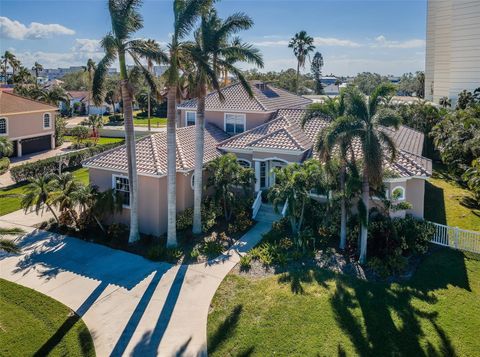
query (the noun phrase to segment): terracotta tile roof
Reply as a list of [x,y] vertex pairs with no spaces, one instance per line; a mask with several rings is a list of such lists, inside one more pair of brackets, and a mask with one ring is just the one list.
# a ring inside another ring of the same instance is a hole
[[90,92],[88,91],[67,91],[67,93],[72,99],[76,99],[81,100],[86,99],[90,96]]
[[[219,148],[226,150],[233,149],[253,150],[259,148],[304,151],[311,149],[320,130],[328,125],[328,121],[324,118],[320,117],[313,118],[305,124],[304,128],[301,128],[301,122],[306,110],[300,109],[281,109],[274,115],[273,119],[262,125],[228,139],[219,144]],[[423,134],[403,125],[399,130],[384,129],[396,142],[398,150],[396,160],[392,163],[385,158],[383,166],[402,177],[419,176],[429,176],[432,171],[431,160],[420,156],[423,143]],[[355,140],[353,146],[356,158],[361,158],[361,148],[359,140]]]
[[[162,176],[167,173],[167,135],[165,131],[142,138],[136,142],[137,170],[139,173]],[[195,126],[190,126],[177,129],[177,171],[187,171],[194,168],[195,152]],[[86,160],[83,165],[87,167],[98,168],[102,168],[126,172],[127,170],[127,164],[126,149],[124,145],[100,154]],[[204,162],[206,163],[212,160],[221,154],[217,148],[217,144],[229,136],[217,127],[207,123],[205,130],[205,143]]]
[[[217,91],[209,93],[206,98],[206,110],[223,110],[250,111],[271,112],[281,108],[303,108],[312,102],[308,99],[289,92],[258,81],[250,81],[254,98],[250,98],[245,90],[240,83],[234,83],[226,87],[221,90],[225,100],[222,102],[220,99]],[[196,109],[197,105],[197,99],[193,99],[182,102],[178,108],[187,109]]]
[[42,111],[50,112],[59,110],[54,106],[28,98],[24,97],[8,92],[4,91],[0,91],[0,114],[10,114],[31,112]]

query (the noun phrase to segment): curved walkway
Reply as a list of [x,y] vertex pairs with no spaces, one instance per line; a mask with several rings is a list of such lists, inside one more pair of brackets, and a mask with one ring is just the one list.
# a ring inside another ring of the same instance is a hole
[[[229,250],[219,257],[204,264],[178,265],[151,262],[139,256],[77,239],[30,228],[25,236],[18,240],[22,248],[22,255],[10,255],[0,252],[0,277],[34,289],[54,298],[76,311],[88,326],[94,340],[97,356],[207,356],[207,318],[211,300],[222,280],[238,262],[241,255],[253,247],[271,227],[270,222],[259,222]],[[15,225],[0,219],[0,226],[5,227]]]

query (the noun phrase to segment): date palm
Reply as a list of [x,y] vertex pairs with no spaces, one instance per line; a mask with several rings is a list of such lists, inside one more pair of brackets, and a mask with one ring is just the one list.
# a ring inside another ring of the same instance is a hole
[[328,98],[323,104],[314,104],[310,106],[303,120],[302,126],[311,119],[319,116],[326,117],[332,121],[330,125],[322,130],[318,135],[315,149],[319,154],[321,160],[327,163],[332,161],[334,156],[338,156],[340,163],[341,219],[340,232],[340,243],[339,248],[344,251],[346,244],[347,215],[346,190],[346,174],[348,161],[347,156],[348,152],[351,148],[352,136],[347,132],[343,132],[344,126],[349,124],[351,118],[344,116],[345,110],[344,91],[335,99]]
[[299,77],[300,69],[305,67],[306,60],[310,53],[314,51],[315,47],[313,44],[314,39],[306,33],[307,32],[303,30],[293,36],[289,43],[288,47],[293,49],[294,54],[297,60],[296,85],[296,93],[299,94]]
[[165,74],[168,89],[167,96],[167,246],[177,246],[176,229],[176,134],[177,112],[176,108],[181,76],[179,72],[189,65],[186,55],[186,47],[183,39],[189,35],[202,12],[210,7],[212,0],[173,0],[173,6],[174,22],[173,31],[170,42],[168,46],[169,55],[168,68]]
[[222,21],[217,15],[214,9],[202,15],[200,28],[195,32],[195,43],[188,46],[188,53],[195,67],[194,81],[196,86],[197,100],[196,134],[195,138],[196,146],[194,177],[194,202],[193,233],[198,234],[202,232],[201,211],[203,180],[204,142],[205,128],[205,104],[208,87],[218,90],[221,101],[223,98],[220,90],[219,77],[220,68],[233,74],[250,96],[254,96],[249,83],[234,63],[239,62],[247,62],[262,67],[263,61],[259,51],[248,44],[238,41],[234,44],[229,43],[229,37],[241,30],[250,28],[254,22],[247,16],[240,13],[235,14]]
[[58,218],[53,208],[53,193],[55,189],[54,183],[51,175],[43,175],[34,178],[30,178],[27,185],[24,189],[24,194],[19,196],[22,196],[21,205],[25,212],[31,207],[34,207],[36,214],[38,215],[45,205],[52,214],[58,223]]
[[337,135],[343,135],[354,138],[359,141],[363,158],[362,177],[362,200],[359,206],[359,215],[361,223],[361,228],[359,262],[363,265],[366,261],[367,251],[368,219],[370,192],[370,186],[378,189],[382,186],[383,164],[384,158],[394,159],[396,154],[395,144],[391,137],[381,129],[385,127],[392,127],[397,129],[401,123],[401,119],[395,111],[388,109],[385,105],[396,90],[391,84],[380,84],[368,98],[355,87],[348,87],[345,91],[345,114],[349,119],[344,121],[337,129]]
[[37,84],[38,86],[38,80],[39,72],[43,71],[43,67],[40,63],[36,62],[35,61],[33,68],[32,66],[32,71],[36,72],[35,73],[36,86]]
[[15,55],[9,51],[7,50],[1,58],[2,62],[2,67],[3,73],[4,83],[7,84],[7,73],[8,65],[15,59]]
[[120,71],[120,81],[123,104],[125,128],[127,159],[130,190],[130,227],[129,242],[133,243],[139,239],[138,217],[138,182],[135,147],[135,140],[133,120],[133,89],[129,81],[126,63],[126,58],[128,54],[142,71],[147,81],[154,91],[157,91],[155,84],[150,72],[142,65],[140,58],[150,58],[154,61],[160,63],[166,60],[166,56],[161,50],[157,43],[152,43],[142,39],[132,39],[133,34],[143,27],[143,20],[139,12],[140,0],[109,0],[108,5],[112,29],[100,42],[106,54],[98,64],[94,76],[92,89],[95,105],[101,105],[105,97],[104,89],[108,68],[118,59]]

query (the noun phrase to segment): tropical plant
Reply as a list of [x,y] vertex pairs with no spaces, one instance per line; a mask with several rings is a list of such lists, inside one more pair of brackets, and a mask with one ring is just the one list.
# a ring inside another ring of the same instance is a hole
[[81,125],[77,125],[79,126],[73,127],[74,128],[70,129],[70,133],[75,139],[78,144],[80,144],[84,141],[83,140],[87,139],[89,135],[89,131],[87,127]]
[[396,148],[393,139],[381,129],[387,127],[398,128],[401,122],[401,118],[395,112],[385,106],[396,89],[391,84],[382,84],[375,89],[368,98],[355,87],[348,87],[345,91],[345,115],[349,117],[338,129],[338,135],[350,136],[359,141],[363,158],[362,177],[362,199],[359,203],[359,215],[361,222],[361,228],[359,262],[366,263],[367,251],[368,217],[370,193],[370,187],[378,188],[382,186],[383,172],[383,162],[386,157],[393,161],[396,154]]
[[7,73],[8,65],[12,63],[15,59],[15,55],[9,51],[8,50],[2,55],[1,59],[2,63],[2,67],[3,73],[4,83],[7,84]]
[[176,108],[177,100],[180,90],[180,71],[187,67],[189,62],[186,55],[186,47],[183,39],[188,36],[201,13],[207,9],[211,4],[211,0],[174,0],[173,5],[174,22],[173,31],[170,42],[168,45],[169,56],[168,61],[168,68],[164,75],[166,77],[168,90],[167,95],[167,247],[177,246],[176,229],[176,126],[178,114]]
[[92,136],[94,139],[96,144],[99,138],[99,134],[98,129],[99,129],[103,127],[103,116],[101,115],[90,115],[88,118],[88,124],[90,128],[91,126],[92,132]]
[[57,107],[61,103],[69,103],[69,99],[67,94],[65,90],[58,86],[54,86],[49,89],[40,89],[37,91],[35,99],[52,105]]
[[310,120],[318,116],[325,117],[332,121],[330,125],[326,127],[319,133],[315,147],[322,161],[327,162],[331,162],[336,155],[340,162],[340,178],[341,204],[340,248],[345,250],[347,233],[347,203],[346,180],[348,159],[347,158],[348,151],[353,152],[351,144],[352,142],[352,136],[350,132],[344,132],[343,128],[351,124],[352,118],[344,115],[345,109],[344,92],[342,91],[339,97],[333,99],[329,98],[322,104],[314,104],[310,106],[305,117],[303,119],[303,125]]
[[319,95],[324,93],[323,86],[321,82],[322,68],[324,64],[324,61],[321,53],[320,52],[316,52],[311,63],[311,71],[314,77],[315,81],[315,94]]
[[13,241],[2,237],[2,236],[7,235],[18,235],[26,232],[23,229],[19,228],[0,228],[0,250],[2,250],[8,253],[11,253],[16,254],[20,252],[20,249],[17,244]]
[[55,146],[57,147],[61,146],[64,142],[64,136],[66,132],[66,122],[65,118],[59,115],[56,115],[55,120]]
[[288,47],[293,49],[294,54],[297,60],[296,85],[296,93],[299,94],[299,79],[300,69],[305,67],[306,60],[310,53],[314,51],[315,47],[313,44],[314,43],[314,39],[306,33],[307,32],[303,30],[293,36],[289,42]]
[[69,215],[72,222],[77,222],[75,208],[76,203],[75,198],[76,193],[82,185],[80,182],[75,179],[71,172],[64,172],[57,175],[53,175],[51,182],[52,185],[51,202],[54,206],[57,206],[60,212]]
[[476,158],[472,163],[472,166],[466,170],[466,171],[463,175],[463,179],[467,184],[470,189],[474,194],[478,206],[480,206],[480,158]]
[[18,84],[22,84],[31,83],[32,81],[32,76],[30,72],[26,67],[20,66],[15,74],[13,81]]
[[28,179],[28,183],[24,189],[24,194],[19,195],[22,197],[21,202],[21,206],[26,213],[29,208],[34,207],[36,214],[38,215],[45,205],[50,212],[51,212],[57,222],[59,222],[58,217],[53,207],[53,197],[52,195],[55,190],[54,182],[52,181],[53,177],[52,175],[44,175]]
[[238,195],[240,190],[246,192],[250,189],[255,176],[253,170],[250,168],[244,168],[239,164],[235,155],[230,153],[219,157],[207,164],[208,178],[208,187],[211,187],[215,188],[215,196],[214,196],[216,203],[223,207],[223,213],[226,221],[230,221],[236,201],[239,199]]
[[13,145],[13,143],[7,138],[9,137],[1,136],[0,139],[0,158],[5,157],[12,155],[14,150]]
[[130,227],[129,242],[133,243],[139,239],[138,220],[138,179],[136,163],[135,142],[133,119],[133,92],[127,72],[126,58],[128,54],[142,71],[153,91],[157,91],[152,75],[141,63],[140,58],[150,58],[156,62],[163,62],[167,59],[157,43],[153,44],[142,39],[132,39],[133,34],[143,27],[143,20],[139,12],[140,0],[109,0],[108,4],[111,20],[112,30],[101,40],[101,44],[105,51],[105,55],[98,64],[94,76],[92,89],[95,105],[101,105],[105,97],[105,78],[111,65],[118,58],[120,70],[120,79],[125,125],[126,146],[130,192]]
[[465,109],[469,106],[475,102],[474,96],[473,95],[470,91],[464,90],[458,94],[456,109]]
[[[86,65],[85,70],[88,74],[89,88],[90,94],[92,90],[93,79],[94,73],[96,69],[96,65],[94,61],[90,58],[89,58]],[[90,113],[90,101],[91,95],[89,95],[88,98],[87,111],[87,115],[91,114]]]
[[377,73],[365,72],[357,74],[354,80],[353,84],[357,86],[361,92],[366,95],[370,95],[378,86],[382,84],[389,83],[388,78]]
[[217,90],[221,101],[223,96],[220,90],[219,80],[217,74],[223,70],[230,72],[236,77],[251,98],[253,93],[249,83],[245,78],[242,73],[234,64],[239,61],[252,63],[258,66],[263,66],[263,61],[259,51],[248,44],[242,43],[239,39],[233,43],[228,41],[230,36],[244,29],[248,29],[253,25],[253,21],[246,15],[239,13],[233,15],[224,20],[217,16],[216,11],[212,9],[202,15],[200,28],[195,34],[195,43],[187,46],[188,55],[192,60],[195,68],[194,79],[197,95],[196,138],[194,197],[194,204],[193,233],[198,234],[202,232],[201,211],[203,180],[202,176],[204,156],[205,114],[205,103],[208,87],[210,86]]
[[447,98],[449,97],[444,96],[440,98],[439,101],[440,106],[442,106],[444,108],[451,107],[451,99]]
[[35,82],[37,86],[38,84],[38,82],[39,72],[43,71],[43,67],[40,63],[36,62],[35,61],[33,68],[32,66],[32,71],[36,72],[35,73]]

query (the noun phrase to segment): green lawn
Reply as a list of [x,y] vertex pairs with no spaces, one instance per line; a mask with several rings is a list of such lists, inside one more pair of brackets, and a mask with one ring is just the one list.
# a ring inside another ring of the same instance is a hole
[[405,284],[372,283],[320,269],[301,273],[291,273],[263,278],[254,278],[230,274],[222,283],[214,298],[208,320],[208,351],[210,356],[374,356],[478,356],[480,345],[478,334],[480,330],[480,257],[442,248],[426,258],[411,281]]
[[[21,209],[20,203],[21,201],[21,197],[0,197],[0,216],[2,216],[15,211]],[[15,194],[22,194],[24,189],[25,183],[22,183],[3,188],[0,189],[0,195]],[[87,168],[80,168],[73,171],[72,172],[75,177],[84,184],[89,184],[89,176]]]
[[425,219],[439,223],[470,230],[480,231],[480,210],[468,207],[469,198],[472,197],[470,192],[449,179],[440,168],[437,168],[430,179],[426,182],[425,203],[425,211],[424,213]]
[[[123,142],[125,140],[122,138],[116,138],[104,137],[100,137],[98,140],[97,146],[98,145],[103,145],[113,143]],[[64,136],[64,140],[70,142],[74,142],[75,140],[76,139],[72,136]],[[87,139],[84,141],[92,141],[92,139]]]
[[9,356],[95,356],[94,346],[90,333],[82,320],[67,307],[51,298],[28,288],[0,279],[0,356]]
[[[167,122],[167,119],[153,116],[150,118],[151,122],[151,126],[154,127],[159,127],[166,126]],[[146,118],[139,118],[137,115],[134,119],[134,125],[137,126],[148,126],[148,119]]]

